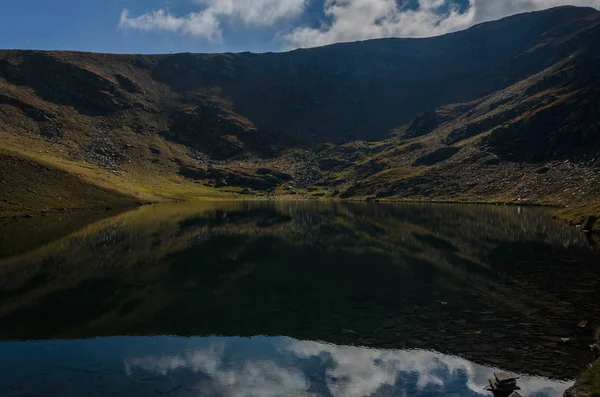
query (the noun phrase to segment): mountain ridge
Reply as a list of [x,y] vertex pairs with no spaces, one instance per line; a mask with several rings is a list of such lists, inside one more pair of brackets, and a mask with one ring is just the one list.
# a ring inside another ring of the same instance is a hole
[[443,36],[420,39],[380,39],[275,53],[127,55],[56,51],[0,51],[0,131],[5,151],[28,153],[33,146],[52,158],[78,163],[90,170],[92,184],[99,180],[121,192],[124,185],[144,200],[199,197],[237,197],[240,193],[273,197],[307,197],[536,202],[568,205],[597,200],[599,129],[596,116],[600,113],[599,74],[595,66],[600,59],[600,12],[592,8],[562,7],[516,15]]

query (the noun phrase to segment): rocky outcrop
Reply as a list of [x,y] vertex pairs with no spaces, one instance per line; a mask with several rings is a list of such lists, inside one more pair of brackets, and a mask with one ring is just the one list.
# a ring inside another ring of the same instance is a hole
[[[564,393],[564,397],[595,397],[600,395],[600,361],[596,361],[579,377],[575,384]],[[598,356],[596,353],[596,357],[598,360]]]
[[115,77],[120,86],[120,87],[129,92],[135,94],[146,94],[146,90],[142,89],[140,85],[128,77],[121,74],[116,74]]
[[504,122],[513,118],[520,114],[519,109],[511,109],[507,111],[495,114],[491,116],[476,120],[453,130],[452,130],[444,140],[444,144],[449,145],[453,145],[461,141],[478,135],[493,129],[499,126]]
[[224,159],[236,156],[246,151],[245,144],[239,139],[254,128],[250,122],[217,104],[204,101],[192,108],[175,113],[169,131],[164,134],[165,138],[204,152],[211,153],[217,158]]
[[592,87],[584,91],[577,91],[556,101],[549,105],[513,122],[505,124],[493,130],[487,142],[491,151],[500,157],[515,161],[538,162],[567,156],[580,158],[586,154],[597,153],[600,148],[600,122],[598,118],[600,111],[600,92],[598,87]]
[[423,195],[427,194],[427,190],[432,188],[429,185],[433,182],[431,179],[420,177],[415,177],[394,183],[389,190],[383,191],[376,194],[376,198],[384,198],[400,194],[407,197]]
[[575,385],[566,390],[563,396],[566,397],[589,397],[589,390],[581,385],[576,383]]
[[260,191],[268,191],[289,180],[287,174],[276,174],[280,176],[268,174],[256,175],[249,175],[242,172],[237,172],[214,168],[202,169],[186,166],[180,168],[179,174],[186,178],[199,181],[203,181],[210,185],[218,187],[223,187],[228,186],[245,188]]
[[425,135],[431,132],[440,125],[443,121],[438,115],[436,111],[429,111],[418,115],[410,124],[405,134],[405,138],[413,138]]
[[284,172],[281,172],[274,170],[266,168],[261,168],[257,169],[256,174],[261,175],[270,175],[274,177],[278,180],[283,182],[287,182],[293,180],[294,178],[292,175]]
[[135,106],[132,100],[125,94],[114,81],[89,67],[82,66],[66,61],[51,53],[39,52],[24,52],[8,59],[0,61],[0,76],[13,84],[29,86],[42,98],[47,101],[73,107],[83,114],[92,115],[105,115]]
[[434,165],[441,162],[449,159],[462,149],[459,147],[444,147],[427,154],[418,158],[412,165],[416,167],[421,166],[429,166]]
[[44,122],[54,120],[57,118],[57,114],[43,110],[23,101],[12,97],[7,94],[0,93],[0,105],[4,104],[9,105],[20,110],[28,117],[38,122]]
[[319,168],[322,170],[327,171],[335,169],[342,169],[350,167],[352,163],[342,159],[336,158],[327,158],[319,160]]

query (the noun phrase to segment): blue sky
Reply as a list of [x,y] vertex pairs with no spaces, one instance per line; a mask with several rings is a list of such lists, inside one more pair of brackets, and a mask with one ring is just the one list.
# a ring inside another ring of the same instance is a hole
[[600,0],[170,0],[0,0],[0,48],[73,50],[118,53],[136,53],[273,51],[382,37],[427,37],[463,29],[478,23],[522,12],[569,4],[600,8]]

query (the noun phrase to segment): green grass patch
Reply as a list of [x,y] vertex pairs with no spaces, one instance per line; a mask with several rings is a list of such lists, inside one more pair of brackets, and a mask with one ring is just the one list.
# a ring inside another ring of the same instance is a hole
[[554,215],[557,219],[562,220],[572,225],[580,225],[592,232],[596,233],[600,233],[600,203],[589,204],[565,209],[558,212]]
[[591,397],[600,397],[600,360],[594,363],[583,375],[579,382],[583,388],[588,391],[588,395]]

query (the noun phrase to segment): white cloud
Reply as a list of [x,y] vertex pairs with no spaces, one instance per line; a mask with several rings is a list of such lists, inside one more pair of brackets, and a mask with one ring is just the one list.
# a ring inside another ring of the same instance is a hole
[[119,27],[143,31],[166,31],[175,32],[180,34],[205,38],[211,41],[222,41],[222,33],[221,22],[227,19],[249,26],[270,26],[281,20],[295,18],[303,13],[307,0],[196,0],[202,10],[182,16],[173,15],[164,10],[158,10],[135,17],[130,17],[130,12],[126,9],[122,11]]
[[[282,38],[288,48],[319,46],[339,42],[388,37],[429,37],[465,29],[475,24],[523,12],[538,10],[563,5],[591,6],[600,9],[600,0],[469,0],[470,5],[465,12],[460,12],[453,0],[418,0],[419,7],[415,9],[406,8],[397,0],[325,0],[323,11],[329,21],[318,27],[299,26],[285,33],[275,33]],[[218,42],[222,41],[222,22],[227,21],[241,24],[247,27],[272,26],[283,20],[293,20],[304,13],[309,2],[313,0],[196,0],[199,11],[180,16],[174,15],[164,10],[159,10],[133,17],[127,9],[122,11],[119,27],[143,31],[168,31],[186,35],[204,38],[210,41]]]
[[[396,0],[325,0],[324,12],[332,22],[317,28],[299,27],[283,37],[291,47],[311,47],[339,42],[388,37],[428,37],[465,29],[477,23],[500,18],[522,12],[538,10],[563,5],[590,6],[600,8],[600,0],[469,0],[471,6],[464,12],[460,13],[451,0],[419,0],[420,8],[413,10],[399,6]],[[443,10],[446,5],[450,10]]]
[[303,13],[308,0],[208,0],[196,0],[196,2],[205,7],[210,12],[222,17],[233,17],[247,25],[264,26],[269,26],[283,19],[292,19]]
[[197,13],[191,13],[184,17],[176,17],[171,15],[163,10],[156,11],[133,18],[130,18],[130,12],[125,9],[121,15],[119,26],[122,28],[126,28],[144,31],[165,31],[176,32],[181,34],[202,37],[212,41],[222,41],[222,36],[219,21],[212,12],[205,11]]

